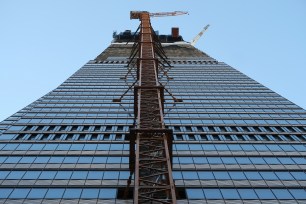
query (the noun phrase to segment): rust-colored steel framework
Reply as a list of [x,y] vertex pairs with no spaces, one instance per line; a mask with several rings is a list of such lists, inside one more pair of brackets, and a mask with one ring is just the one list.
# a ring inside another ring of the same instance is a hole
[[139,29],[139,40],[134,45],[131,55],[129,64],[134,63],[137,67],[137,79],[138,83],[134,87],[134,104],[135,128],[130,131],[130,172],[135,174],[134,193],[134,203],[176,203],[175,187],[173,182],[171,164],[172,166],[172,130],[165,128],[163,116],[164,106],[164,87],[158,82],[158,73],[162,63],[167,63],[165,54],[162,49],[161,45],[156,37],[151,25],[149,12],[142,11],[138,12],[131,12],[131,19],[139,19],[141,23]]

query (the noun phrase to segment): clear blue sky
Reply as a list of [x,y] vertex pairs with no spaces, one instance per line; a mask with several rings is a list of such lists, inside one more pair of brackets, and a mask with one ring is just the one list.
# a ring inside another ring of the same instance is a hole
[[190,41],[207,23],[211,25],[196,46],[213,57],[230,65],[302,107],[306,109],[306,0],[255,0],[251,1],[239,0],[118,0],[29,0],[25,1],[11,0],[0,0],[0,120],[4,119],[55,88],[89,60],[94,58],[110,44],[113,30],[122,31],[126,29],[136,30],[139,21],[129,19],[129,10],[146,10],[154,12],[182,10],[189,11],[190,16],[184,16],[153,19],[153,27],[161,33],[170,34],[170,28],[174,26],[180,27],[180,32],[186,41]]

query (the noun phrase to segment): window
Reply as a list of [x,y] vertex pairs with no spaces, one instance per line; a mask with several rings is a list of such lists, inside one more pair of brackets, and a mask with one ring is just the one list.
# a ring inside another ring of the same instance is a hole
[[237,190],[240,195],[241,199],[247,199],[245,200],[252,199],[256,199],[258,198],[256,194],[253,189],[237,189]]
[[204,194],[202,189],[186,189],[188,199],[202,199],[206,198],[204,196]]
[[72,188],[74,189],[66,189],[64,194],[63,197],[64,198],[79,198],[81,194],[82,190],[83,189],[76,188]]
[[88,171],[74,171],[72,174],[71,179],[86,179],[87,177]]
[[209,171],[205,171],[207,172],[198,172],[199,178],[202,179],[207,180],[211,180],[215,179],[214,176],[213,172]]
[[25,173],[25,171],[12,171],[7,177],[7,179],[21,179]]
[[27,171],[23,177],[23,179],[37,179],[39,176],[41,172],[42,171]]
[[293,199],[292,195],[287,191],[289,190],[283,189],[272,189],[273,194],[275,195],[277,199]]
[[[284,180],[294,180],[294,179],[290,173],[288,172],[275,172],[275,173],[279,179]],[[293,173],[300,173],[304,174],[305,173],[299,172],[290,172]],[[298,178],[297,180],[299,180]]]
[[99,198],[106,199],[112,199],[116,198],[116,189],[100,189]]
[[216,179],[219,180],[223,180],[230,179],[230,177],[228,173],[224,171],[215,171],[217,172],[213,172]]
[[264,180],[278,180],[278,177],[273,173],[275,172],[260,172],[261,175]]
[[290,193],[292,194],[295,199],[306,199],[306,191],[303,189],[289,189]]
[[105,170],[103,179],[118,179],[119,175],[119,171],[106,171]]
[[58,171],[56,175],[55,179],[70,179],[72,172],[70,171]]
[[99,193],[99,189],[90,189],[86,188],[88,189],[83,189],[82,193],[81,198],[89,199],[94,198],[98,198]]
[[269,189],[255,189],[256,194],[258,195],[259,199],[275,199],[275,197],[271,190]]
[[220,190],[222,194],[224,199],[240,199],[240,197],[236,189],[222,189]]
[[13,190],[12,188],[0,188],[0,198],[6,198],[10,195]]
[[197,172],[189,171],[183,171],[182,174],[183,174],[183,178],[187,180],[190,179],[198,179],[198,177]]
[[48,189],[44,188],[46,189],[42,188],[35,188],[31,189],[31,190],[27,198],[34,199],[40,199],[44,198],[45,194],[46,194]]
[[243,172],[239,171],[241,172],[237,171],[230,172],[232,171],[228,172],[231,178],[231,179],[236,180],[242,180],[246,179],[246,178]]
[[205,197],[208,199],[223,199],[219,189],[203,189],[204,191]]
[[89,171],[87,178],[88,179],[92,179],[101,180],[103,177],[104,172],[102,171]]
[[26,198],[30,190],[31,189],[21,188],[15,188],[11,194],[10,194],[9,198]]
[[245,176],[250,180],[262,180],[262,178],[258,172],[244,172]]
[[55,176],[57,172],[58,171],[42,171],[42,172],[39,177],[39,179],[53,179]]

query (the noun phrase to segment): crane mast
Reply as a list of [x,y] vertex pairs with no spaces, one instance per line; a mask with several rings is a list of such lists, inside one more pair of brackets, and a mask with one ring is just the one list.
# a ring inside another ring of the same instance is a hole
[[155,34],[150,21],[150,16],[166,16],[181,15],[181,13],[172,12],[168,12],[151,14],[145,11],[131,11],[131,19],[140,19],[139,36],[139,40],[133,45],[131,56],[139,56],[132,60],[130,56],[129,64],[134,60],[137,65],[137,85],[134,86],[134,108],[135,124],[134,128],[130,130],[130,166],[131,176],[134,172],[134,203],[163,203],[176,204],[176,196],[174,182],[172,176],[172,145],[173,135],[172,130],[165,128],[163,115],[164,107],[164,88],[158,80],[158,70],[161,57],[165,61],[166,56],[158,39]]
[[200,33],[192,40],[190,44],[193,46],[197,43],[197,42],[207,29],[208,29],[209,25],[206,25]]

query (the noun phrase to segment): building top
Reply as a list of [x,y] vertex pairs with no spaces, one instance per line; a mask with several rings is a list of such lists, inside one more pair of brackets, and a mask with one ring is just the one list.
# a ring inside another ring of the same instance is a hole
[[[209,56],[205,53],[197,49],[189,43],[183,40],[182,36],[178,34],[180,33],[178,28],[172,28],[172,34],[168,35],[159,35],[158,31],[155,31],[156,35],[161,43],[166,53],[167,57],[172,58],[194,58],[192,59],[198,58],[210,60],[216,60]],[[115,32],[113,34],[113,40],[111,45],[100,54],[96,58],[95,60],[102,61],[106,60],[115,56],[121,58],[129,58],[131,51],[134,42],[138,40],[139,36],[139,32],[131,32],[131,30],[127,30],[119,33]]]

